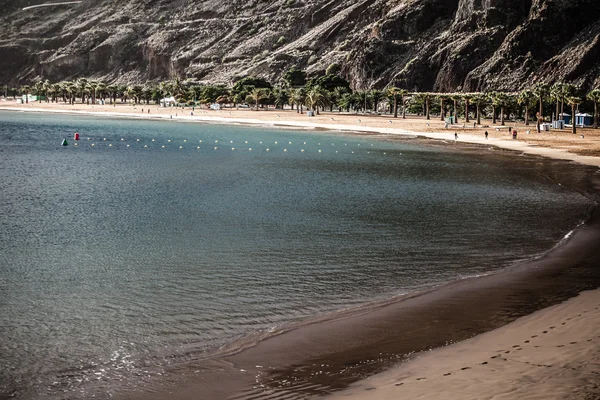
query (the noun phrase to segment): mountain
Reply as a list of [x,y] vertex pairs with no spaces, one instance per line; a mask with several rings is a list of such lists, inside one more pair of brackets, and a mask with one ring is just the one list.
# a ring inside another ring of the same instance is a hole
[[595,0],[238,0],[85,0],[77,4],[21,9],[44,2],[31,0],[0,0],[0,83],[18,84],[42,77],[55,81],[85,76],[111,81],[130,82],[158,81],[180,76],[208,82],[230,82],[239,76],[256,75],[275,81],[291,66],[306,68],[309,74],[319,74],[335,61],[355,88],[382,87],[392,82],[411,89],[443,91],[517,90],[539,82],[569,81],[587,88],[600,84],[600,8]]

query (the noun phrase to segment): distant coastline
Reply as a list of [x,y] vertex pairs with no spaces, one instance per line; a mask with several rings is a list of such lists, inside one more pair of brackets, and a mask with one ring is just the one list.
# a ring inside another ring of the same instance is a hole
[[[0,103],[0,111],[53,113],[153,120],[170,120],[184,122],[260,125],[307,129],[319,129],[395,136],[416,136],[432,139],[455,142],[454,132],[458,133],[458,142],[477,144],[517,151],[529,154],[577,162],[582,164],[600,167],[600,143],[600,139],[596,136],[586,139],[593,142],[586,152],[588,143],[583,144],[581,140],[576,142],[569,132],[561,132],[561,138],[554,132],[537,134],[534,127],[519,126],[513,123],[514,127],[519,129],[521,137],[517,140],[512,140],[508,134],[498,127],[479,127],[474,129],[460,128],[444,129],[444,125],[438,121],[427,121],[423,118],[393,119],[381,116],[329,113],[314,117],[308,117],[291,110],[258,111],[227,109],[217,111],[202,109],[159,108],[155,105],[124,105],[114,106],[60,105],[41,103],[28,105],[7,103]],[[525,129],[530,129],[530,134],[523,140]],[[489,132],[489,139],[485,138],[483,134],[484,130]],[[575,153],[566,149],[581,150],[582,154]],[[540,144],[529,141],[530,137],[541,142]],[[565,146],[564,140],[574,141]],[[140,110],[151,110],[144,113]],[[595,155],[584,155],[590,152]]]

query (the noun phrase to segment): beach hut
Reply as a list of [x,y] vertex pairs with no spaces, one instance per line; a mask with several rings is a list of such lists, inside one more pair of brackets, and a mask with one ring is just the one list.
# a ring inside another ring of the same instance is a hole
[[215,110],[220,110],[221,108],[220,104],[216,103],[214,103],[210,105],[210,109]]
[[567,113],[562,113],[558,115],[558,120],[560,120],[564,121],[564,124],[570,124],[571,120],[571,115]]
[[593,116],[589,114],[585,113],[577,113],[575,117],[576,125],[585,127],[588,126],[592,126],[593,124]]
[[160,100],[160,104],[162,107],[166,107],[174,105],[177,103],[174,97],[172,95],[171,97],[167,97]]
[[22,95],[22,101],[25,102],[33,102],[43,100],[41,101],[45,100],[45,97],[40,95],[33,95],[29,94],[27,95]]

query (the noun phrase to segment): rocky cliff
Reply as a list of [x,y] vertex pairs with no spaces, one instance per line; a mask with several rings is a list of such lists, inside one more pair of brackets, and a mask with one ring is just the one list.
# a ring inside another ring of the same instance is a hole
[[382,87],[393,81],[410,89],[443,91],[464,90],[517,90],[537,82],[570,81],[587,88],[600,83],[600,6],[597,0],[235,0],[84,0],[79,4],[44,7],[22,10],[25,6],[43,3],[39,0],[0,0],[0,83],[16,84],[42,77],[56,81],[83,76],[122,82],[138,82],[169,79],[178,76],[213,82],[230,82],[237,76],[254,74],[276,81],[285,69],[296,66],[317,74],[336,61],[355,88]]

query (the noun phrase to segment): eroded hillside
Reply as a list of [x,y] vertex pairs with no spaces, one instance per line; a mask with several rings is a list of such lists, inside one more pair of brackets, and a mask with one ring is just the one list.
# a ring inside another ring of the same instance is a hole
[[0,0],[0,83],[14,84],[42,77],[53,80],[70,79],[82,76],[127,82],[168,79],[178,76],[213,82],[229,82],[236,76],[256,74],[276,81],[284,70],[296,65],[316,74],[336,61],[355,88],[380,87],[395,82],[411,89],[448,91],[453,90],[519,89],[539,81],[572,81],[585,87],[600,82],[600,8],[595,0],[302,0],[195,1],[191,0],[85,0],[80,4],[22,10],[23,6],[43,3],[35,0],[8,1]]

